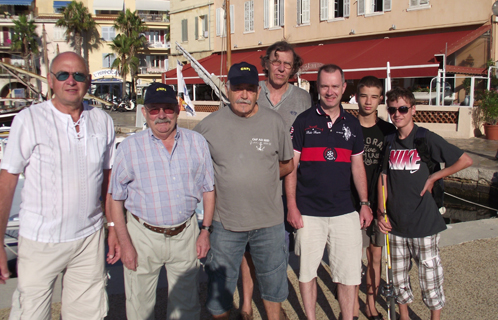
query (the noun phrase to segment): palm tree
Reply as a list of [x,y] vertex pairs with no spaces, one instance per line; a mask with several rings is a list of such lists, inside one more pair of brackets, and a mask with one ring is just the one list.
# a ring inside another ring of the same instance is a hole
[[[29,59],[30,55],[34,55],[39,53],[39,46],[37,41],[38,35],[35,31],[37,27],[34,20],[28,20],[27,15],[20,15],[18,20],[13,20],[14,24],[12,42],[11,47],[11,51],[20,52],[25,62],[25,66],[26,70],[30,71],[29,64]],[[33,72],[37,73],[36,72],[34,62],[32,68]]]
[[[124,35],[133,40],[130,47],[130,56],[135,57],[138,51],[146,46],[147,40],[142,34],[147,30],[147,28],[140,17],[138,15],[137,11],[131,12],[128,8],[125,12],[120,12],[117,19],[115,20],[114,27],[116,30],[121,31]],[[135,82],[136,76],[138,72],[138,64],[135,66],[130,66],[130,73],[132,80],[132,86],[131,91],[135,92],[134,91],[135,87]]]
[[[138,68],[139,60],[135,55],[131,55],[131,50],[133,43],[136,39],[129,37],[124,34],[119,34],[113,39],[111,44],[109,44],[110,48],[114,51],[116,57],[111,66],[111,70],[116,69],[118,70],[123,80],[122,87],[122,100],[125,96],[126,75],[132,70]],[[112,55],[113,54],[108,54],[106,58]]]
[[[56,23],[56,26],[66,28],[66,38],[68,43],[73,36],[75,52],[81,55],[83,40],[87,42],[95,41],[98,39],[94,39],[95,31],[97,23],[94,21],[91,15],[88,11],[88,8],[84,6],[82,2],[73,1],[64,8],[63,15]],[[83,39],[87,36],[91,37],[92,39]]]

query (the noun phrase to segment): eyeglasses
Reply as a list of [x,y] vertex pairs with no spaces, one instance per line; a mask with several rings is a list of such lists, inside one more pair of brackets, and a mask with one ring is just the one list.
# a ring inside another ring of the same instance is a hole
[[387,110],[390,115],[394,115],[396,112],[397,111],[401,114],[407,114],[409,110],[412,106],[408,107],[406,106],[401,106],[397,108],[395,107],[388,107]]
[[71,76],[72,74],[73,79],[78,82],[85,82],[87,79],[87,75],[83,73],[77,72],[72,73],[65,71],[60,71],[56,73],[51,72],[55,77],[58,81],[64,81],[68,79],[70,74]]
[[166,114],[172,114],[176,111],[170,108],[172,107],[155,107],[153,108],[146,108],[146,109],[150,115],[158,115],[160,112],[160,110],[164,110],[162,111]]
[[281,62],[283,61],[277,60],[272,60],[274,61],[270,61],[271,65],[275,66],[276,67],[280,67],[282,63],[283,63],[285,69],[290,69],[292,68],[292,64],[288,62]]

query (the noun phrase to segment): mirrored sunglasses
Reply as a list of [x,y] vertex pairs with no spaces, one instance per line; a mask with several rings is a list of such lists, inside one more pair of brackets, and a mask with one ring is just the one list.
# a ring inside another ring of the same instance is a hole
[[55,77],[58,81],[64,81],[68,79],[69,77],[70,74],[76,82],[85,82],[87,79],[87,75],[83,73],[77,72],[72,73],[64,71],[60,71],[56,73],[51,72]]
[[397,111],[401,114],[407,114],[411,106],[410,107],[404,106],[402,106],[398,108],[394,107],[388,107],[387,110],[390,115],[394,115],[396,112]]

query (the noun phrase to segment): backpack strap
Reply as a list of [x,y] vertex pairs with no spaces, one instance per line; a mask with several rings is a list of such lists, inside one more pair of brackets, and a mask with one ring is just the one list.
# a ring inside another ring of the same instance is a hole
[[423,162],[427,164],[430,174],[431,174],[438,170],[435,161],[432,160],[426,136],[428,129],[422,127],[418,127],[415,135],[414,142],[414,146],[417,150],[418,154]]

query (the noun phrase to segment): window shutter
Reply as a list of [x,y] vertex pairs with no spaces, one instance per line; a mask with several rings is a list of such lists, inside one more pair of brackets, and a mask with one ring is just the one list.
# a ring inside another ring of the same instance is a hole
[[418,6],[418,2],[420,1],[416,0],[410,0],[410,5],[411,7],[415,7]]
[[203,37],[208,38],[209,35],[208,30],[209,32],[208,27],[208,15],[204,15],[204,19],[203,20],[204,24],[203,29]]
[[284,26],[284,0],[279,0],[279,24],[280,26]]
[[235,32],[234,29],[235,26],[234,19],[235,21],[234,16],[234,5],[230,5],[230,25],[231,33],[233,34]]
[[302,23],[310,23],[310,0],[301,0],[303,1],[302,6],[302,15],[303,13]]
[[297,25],[303,24],[302,23],[302,3],[301,5],[302,0],[297,0]]
[[429,0],[420,0],[419,3],[419,5],[428,5],[429,4]]
[[264,0],[264,27],[265,29],[269,28],[269,2],[268,0]]
[[343,16],[345,17],[349,17],[350,15],[350,0],[344,0],[343,9],[344,9],[343,12]]
[[187,19],[183,19],[182,22],[182,42],[184,42],[188,41],[188,21]]
[[250,1],[246,1],[245,3],[244,1],[244,31],[246,32],[250,31]]
[[383,10],[384,12],[387,11],[391,11],[391,0],[384,0],[383,6]]
[[113,40],[115,37],[115,31],[114,27],[110,27],[109,30],[109,34],[110,40]]
[[250,0],[250,31],[254,31],[254,0]]
[[320,21],[324,21],[328,20],[328,0],[320,0]]
[[364,15],[365,13],[365,0],[358,0],[358,15]]
[[222,23],[221,22],[221,8],[217,8],[216,11],[216,36],[221,36],[221,29],[220,27]]
[[199,38],[199,17],[196,16],[195,19],[195,40],[198,40]]

